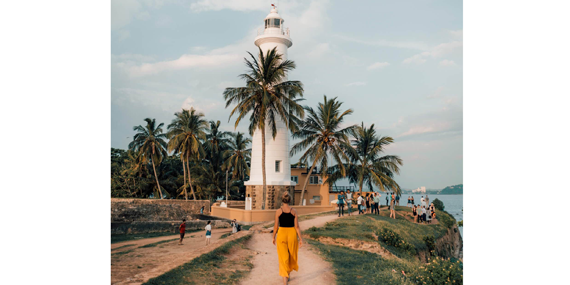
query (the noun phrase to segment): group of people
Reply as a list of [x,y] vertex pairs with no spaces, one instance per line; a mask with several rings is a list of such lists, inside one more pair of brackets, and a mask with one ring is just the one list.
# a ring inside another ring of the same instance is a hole
[[[409,196],[407,206],[409,207],[413,207],[415,204],[415,200],[413,196]],[[424,204],[429,205],[429,198],[427,194],[426,197],[421,196],[421,203]]]
[[[358,213],[361,214],[370,213],[379,215],[379,210],[381,207],[380,200],[381,202],[381,194],[377,192],[373,192],[371,193],[367,193],[365,196],[357,194],[356,195]],[[337,203],[339,212],[338,216],[344,216],[344,206],[347,205],[347,211],[349,216],[351,215],[353,199],[353,193],[348,189],[346,193],[342,190],[337,196]],[[399,205],[400,196],[393,193],[387,193],[386,198],[386,206],[388,206],[390,210],[390,217],[395,219],[396,215],[395,206]]]
[[[178,228],[179,228],[180,236],[179,245],[183,245],[182,244],[184,238],[186,226],[186,219],[183,219],[181,224],[180,224]],[[210,243],[212,227],[211,225],[211,221],[208,221],[206,226],[205,228],[206,234],[205,232],[206,241],[206,245],[209,245]]]
[[429,204],[429,198],[426,194],[426,198],[425,199],[422,195],[421,200],[421,206],[419,203],[417,206],[413,204],[413,197],[411,197],[411,205],[415,223],[431,223],[432,219],[435,219],[436,217],[435,207],[433,203]]

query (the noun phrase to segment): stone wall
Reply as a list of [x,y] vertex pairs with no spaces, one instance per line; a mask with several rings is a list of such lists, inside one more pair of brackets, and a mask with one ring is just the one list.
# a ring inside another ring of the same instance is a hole
[[210,201],[206,200],[181,200],[167,199],[163,200],[157,199],[133,199],[111,198],[111,222],[127,223],[131,222],[154,221],[177,221],[185,218],[188,220],[192,219],[192,214],[200,214],[200,208],[204,205],[204,214],[210,214]]
[[[230,227],[229,221],[219,218],[209,216],[210,212],[210,201],[206,200],[182,200],[166,199],[162,200],[158,199],[133,199],[111,198],[111,234],[132,234],[147,233],[168,232],[177,233],[179,224],[181,223],[182,219],[186,219],[187,229],[204,229],[209,219],[213,228],[223,228]],[[204,206],[204,215],[199,214],[201,206]]]
[[[291,199],[290,205],[295,205],[294,196],[294,186],[276,185],[266,185],[267,189],[267,201],[266,210],[274,209],[278,209],[281,205],[281,198],[285,192],[289,192]],[[252,210],[262,210],[263,192],[263,185],[246,185],[246,197],[252,197]]]

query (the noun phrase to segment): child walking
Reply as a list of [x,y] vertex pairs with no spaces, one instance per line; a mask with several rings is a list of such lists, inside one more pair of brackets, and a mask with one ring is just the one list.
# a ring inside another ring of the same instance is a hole
[[209,245],[210,244],[211,234],[211,229],[212,229],[211,225],[211,221],[208,221],[206,227],[205,226],[206,234],[206,245]]
[[185,217],[182,222],[179,226],[180,238],[179,245],[182,245],[182,243],[185,233],[185,226],[186,228],[185,220],[186,222]]

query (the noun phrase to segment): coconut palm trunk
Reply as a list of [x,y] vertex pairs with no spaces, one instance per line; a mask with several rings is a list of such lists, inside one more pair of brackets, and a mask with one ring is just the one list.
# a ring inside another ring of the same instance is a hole
[[186,169],[184,160],[182,155],[180,155],[183,167],[184,180],[183,181],[184,186],[183,190],[185,195],[185,200],[188,200],[187,188],[186,179]]
[[161,199],[163,199],[163,197],[159,182],[156,171],[154,161],[151,155],[151,161],[153,166],[154,174],[157,184],[158,190],[160,194]]
[[266,202],[266,196],[267,192],[266,187],[266,157],[265,136],[265,126],[263,126],[261,131],[262,137],[262,178],[263,184],[262,191],[263,189],[262,202],[262,210],[265,210]]
[[300,199],[299,206],[301,206],[302,205],[305,192],[305,190],[309,181],[311,174],[316,165],[318,159],[315,159],[315,160],[312,165],[309,171],[306,179],[303,186]]
[[186,160],[187,166],[186,168],[188,172],[188,181],[191,189],[191,193],[193,197],[194,200],[196,200],[195,192],[194,192],[191,180],[190,168],[189,163],[189,159],[188,154]]

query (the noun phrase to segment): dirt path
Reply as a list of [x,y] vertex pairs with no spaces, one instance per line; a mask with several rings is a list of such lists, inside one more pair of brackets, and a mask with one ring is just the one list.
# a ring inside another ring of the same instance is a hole
[[[219,238],[226,233],[231,232],[231,229],[214,229],[212,232],[211,244],[206,247],[205,242],[205,231],[191,233],[187,233],[184,240],[183,245],[178,245],[178,241],[179,235],[167,236],[130,241],[128,241],[112,244],[111,248],[118,248],[111,251],[111,284],[141,284],[149,279],[163,274],[170,270],[214,249],[227,241],[249,234],[249,231],[242,231],[237,234],[221,239]],[[176,239],[172,241],[161,244],[154,247],[140,248],[141,246],[161,241],[171,240]]]
[[[278,259],[276,247],[272,243],[272,233],[255,233],[245,246],[259,253],[254,258],[252,262],[254,266],[250,273],[240,284],[249,285],[253,284],[274,285],[279,285],[284,283],[278,273]],[[299,249],[298,258],[299,271],[292,271],[289,285],[302,284],[329,285],[336,284],[336,279],[331,264],[323,260],[318,254],[316,249],[306,243]],[[338,215],[328,215],[300,222],[299,225],[302,231],[314,226],[319,227],[323,226],[328,222],[338,219]]]

